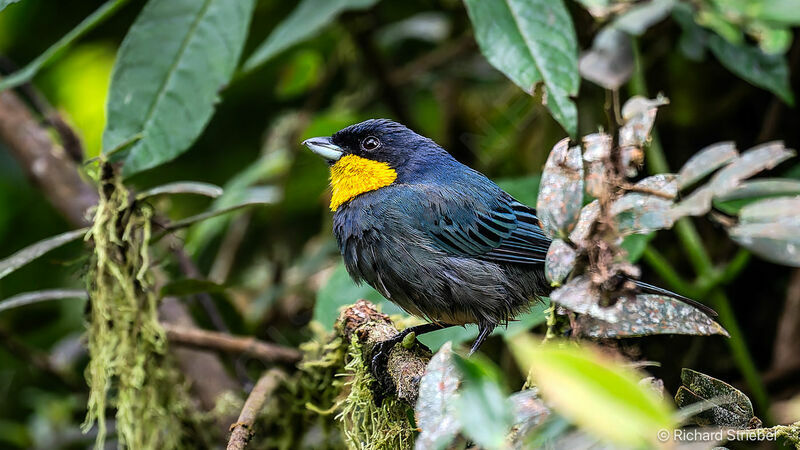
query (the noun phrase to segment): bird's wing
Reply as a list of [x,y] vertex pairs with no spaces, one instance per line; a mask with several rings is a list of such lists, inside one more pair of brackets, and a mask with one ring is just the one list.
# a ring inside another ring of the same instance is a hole
[[476,197],[469,197],[462,192],[452,192],[448,195],[444,195],[436,202],[432,212],[428,209],[428,214],[423,214],[424,226],[438,247],[449,253],[462,256],[470,256],[491,261],[498,261],[525,264],[540,264],[544,262],[550,241],[544,234],[539,226],[535,210],[517,201],[498,188],[496,192],[484,192]]

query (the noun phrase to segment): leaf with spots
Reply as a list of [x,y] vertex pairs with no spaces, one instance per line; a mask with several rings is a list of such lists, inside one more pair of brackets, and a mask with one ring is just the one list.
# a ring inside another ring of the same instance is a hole
[[573,228],[580,214],[583,197],[583,161],[579,145],[569,148],[569,139],[563,139],[554,146],[547,160],[542,177],[537,202],[539,217],[545,232],[551,237],[566,236]]
[[644,294],[633,297],[625,297],[618,299],[614,305],[608,308],[617,319],[615,323],[608,322],[586,315],[579,316],[576,320],[578,332],[582,335],[594,338],[613,338],[643,336],[663,334],[698,335],[712,335],[717,334],[728,336],[728,334],[719,324],[697,309],[676,299],[659,295]]
[[762,422],[755,416],[750,399],[740,391],[728,384],[720,380],[690,369],[684,368],[681,372],[682,385],[679,389],[675,397],[676,404],[681,408],[703,406],[702,410],[692,416],[692,421],[700,426],[711,425],[725,426],[739,428],[758,428]]

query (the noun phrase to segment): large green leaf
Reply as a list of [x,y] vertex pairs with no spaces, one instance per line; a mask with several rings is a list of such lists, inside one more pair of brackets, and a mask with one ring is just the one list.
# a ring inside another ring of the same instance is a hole
[[379,0],[303,0],[291,14],[273,30],[267,38],[254,52],[243,65],[243,71],[249,71],[261,65],[282,51],[312,36],[325,26],[331,23],[342,12],[346,10],[363,9],[373,6]]
[[[38,72],[43,67],[55,59],[60,55],[75,41],[114,14],[124,4],[129,0],[109,0],[60,39],[23,68],[0,81],[0,91],[18,86],[31,80]],[[0,0],[0,11],[16,0]]]
[[743,79],[754,85],[771,91],[789,105],[793,105],[794,97],[789,84],[789,71],[786,59],[783,55],[777,55],[767,54],[757,47],[744,45],[740,46],[732,44],[714,33],[709,37],[708,44],[712,52],[721,63],[729,70]]
[[577,108],[569,97],[577,95],[579,84],[577,40],[571,18],[562,0],[465,0],[469,15],[475,29],[476,39],[484,55],[490,63],[528,93],[533,94],[538,83],[545,83],[546,103],[554,118],[574,137],[577,133]]
[[123,150],[115,153],[114,159],[124,159],[123,173],[128,176],[171,160],[186,150],[200,134],[212,115],[219,92],[229,80],[237,64],[247,32],[254,0],[150,0],[139,15],[121,45],[112,74],[107,107],[108,120],[103,138],[103,152],[108,153],[138,135],[142,137]]
[[605,440],[628,447],[641,448],[648,444],[656,444],[657,432],[661,429],[671,429],[674,425],[671,408],[652,390],[639,382],[642,375],[630,368],[608,359],[589,347],[579,348],[570,343],[559,343],[539,344],[530,334],[520,334],[511,340],[511,350],[518,364],[524,369],[530,369],[530,373],[545,400],[554,410],[585,430]]

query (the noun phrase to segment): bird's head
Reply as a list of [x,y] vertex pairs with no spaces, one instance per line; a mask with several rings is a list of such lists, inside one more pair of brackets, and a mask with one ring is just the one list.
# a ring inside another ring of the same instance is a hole
[[432,166],[436,166],[438,161],[450,160],[449,154],[431,140],[416,133],[401,124],[385,119],[371,119],[343,129],[329,137],[320,137],[308,139],[303,142],[310,150],[324,158],[330,166],[330,180],[333,193],[330,206],[331,210],[336,211],[339,207],[360,194],[382,188],[397,182],[408,182],[419,176]]

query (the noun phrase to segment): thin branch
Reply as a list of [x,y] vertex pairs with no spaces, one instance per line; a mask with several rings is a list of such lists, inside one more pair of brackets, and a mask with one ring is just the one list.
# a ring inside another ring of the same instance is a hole
[[231,425],[231,435],[227,446],[227,450],[241,450],[245,448],[247,444],[253,436],[252,428],[266,401],[279,385],[281,381],[286,377],[285,373],[277,369],[269,369],[258,381],[248,397],[244,405],[236,423]]
[[234,219],[230,225],[221,243],[216,257],[212,265],[208,278],[212,281],[219,284],[224,284],[227,280],[236,258],[237,253],[246,235],[252,214],[249,210]]
[[293,363],[300,360],[301,354],[297,349],[266,342],[250,337],[240,337],[225,333],[217,332],[190,327],[168,324],[163,324],[170,342],[176,344],[200,348],[209,348],[227,352],[247,354],[266,362],[284,362]]

